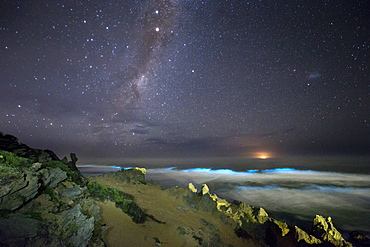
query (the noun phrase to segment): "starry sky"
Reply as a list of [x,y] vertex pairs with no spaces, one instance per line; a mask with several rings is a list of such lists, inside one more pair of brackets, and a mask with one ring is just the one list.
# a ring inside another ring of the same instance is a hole
[[327,155],[352,154],[369,155],[370,151],[370,17],[370,6],[367,1],[293,0],[274,1],[270,0],[83,0],[79,1],[37,0],[2,0],[0,4],[0,131],[17,136],[20,141],[34,147],[54,150],[60,157],[74,151],[79,157],[92,158],[158,157],[163,158],[199,157],[271,157],[295,155]]

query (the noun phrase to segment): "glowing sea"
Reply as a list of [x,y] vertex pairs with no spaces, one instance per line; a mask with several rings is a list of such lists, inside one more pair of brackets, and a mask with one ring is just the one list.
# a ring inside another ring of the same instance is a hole
[[[336,227],[346,234],[351,231],[358,230],[370,233],[370,181],[369,162],[367,158],[343,160],[344,159],[312,159],[308,161],[299,163],[293,160],[262,160],[252,159],[242,162],[237,162],[233,165],[203,163],[201,168],[190,165],[165,166],[152,168],[144,165],[137,165],[147,168],[146,180],[160,181],[163,188],[177,185],[185,187],[192,182],[199,190],[204,182],[209,186],[211,192],[230,201],[237,200],[258,207],[263,207],[272,217],[288,223],[297,225],[303,229],[309,231],[316,213],[325,217],[331,216]],[[97,165],[82,165],[78,167],[83,174],[93,175],[111,171],[115,171],[122,168],[126,169],[130,166],[114,165],[109,166]]]

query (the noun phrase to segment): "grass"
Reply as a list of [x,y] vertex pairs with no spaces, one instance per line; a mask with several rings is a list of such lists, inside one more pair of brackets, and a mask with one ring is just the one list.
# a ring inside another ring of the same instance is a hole
[[148,215],[144,213],[138,205],[134,201],[134,197],[131,195],[118,190],[114,188],[106,187],[108,186],[95,182],[90,182],[86,185],[91,195],[97,198],[102,201],[109,200],[115,202],[116,206],[120,208],[123,212],[129,215],[135,223],[144,223]]
[[0,150],[0,164],[4,166],[7,166],[15,168],[23,167],[27,167],[31,166],[32,163],[33,162],[28,159],[17,156],[14,154],[10,152]]
[[23,214],[30,218],[38,220],[43,220],[42,216],[41,218],[41,213],[37,212],[30,211],[26,212]]

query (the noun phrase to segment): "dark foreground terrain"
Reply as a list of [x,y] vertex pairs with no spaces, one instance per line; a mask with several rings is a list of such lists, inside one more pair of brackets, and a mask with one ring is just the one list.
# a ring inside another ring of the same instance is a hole
[[24,144],[19,143],[16,137],[0,133],[0,246],[285,246],[369,246],[369,239],[360,232],[351,232],[351,239],[345,240],[333,225],[332,219],[317,215],[313,220],[311,232],[306,232],[297,227],[271,218],[263,208],[256,208],[238,201],[229,202],[210,192],[206,183],[199,192],[191,183],[187,188],[175,187],[164,190],[156,183],[145,181],[145,168],[137,168],[105,174],[101,176],[88,178],[82,176],[76,166],[77,158],[75,154],[70,154],[70,161],[66,158],[60,159],[50,150],[33,149]]

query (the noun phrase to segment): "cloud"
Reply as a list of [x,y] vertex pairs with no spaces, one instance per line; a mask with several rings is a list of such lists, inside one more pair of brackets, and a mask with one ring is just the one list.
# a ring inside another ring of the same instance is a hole
[[241,151],[239,147],[231,147],[228,142],[228,137],[203,137],[199,138],[175,138],[171,139],[161,138],[151,138],[145,139],[145,142],[155,146],[168,149],[175,153],[177,152],[179,153],[196,155],[211,156],[227,156],[232,155],[239,154]]
[[246,135],[244,136],[255,137],[269,137],[278,135],[282,134],[286,134],[292,132],[296,130],[296,128],[290,128],[282,131],[278,131],[262,133],[258,134]]

